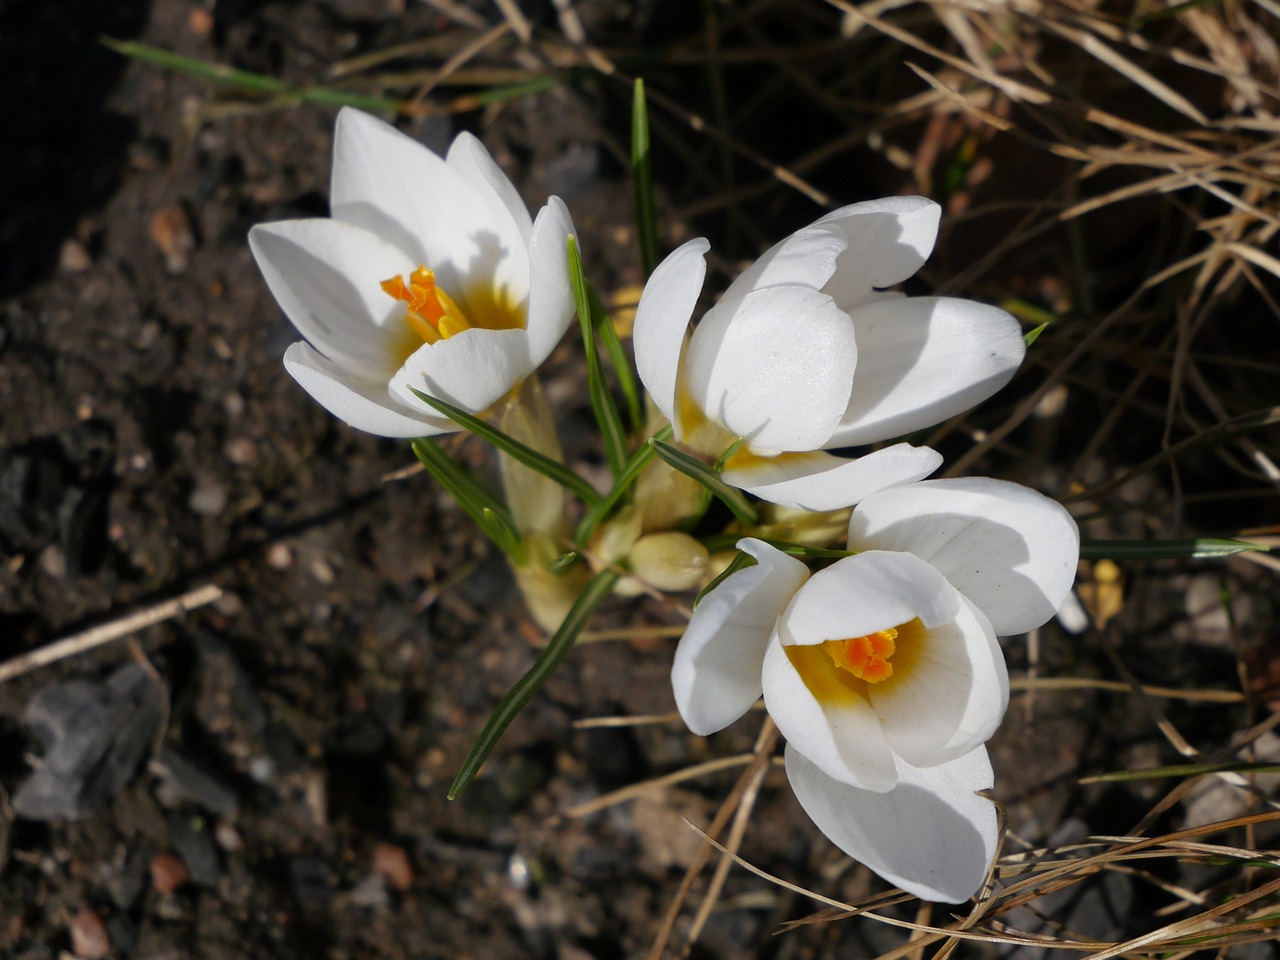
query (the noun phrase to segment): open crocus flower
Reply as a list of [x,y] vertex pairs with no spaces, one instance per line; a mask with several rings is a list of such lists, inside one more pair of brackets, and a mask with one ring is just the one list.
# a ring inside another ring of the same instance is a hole
[[553,196],[533,220],[510,182],[474,136],[459,134],[444,159],[382,121],[347,107],[336,120],[330,218],[283,221],[259,225],[250,230],[250,247],[274,297],[306,341],[293,344],[285,354],[285,368],[324,408],[358,429],[385,437],[414,437],[453,431],[458,427],[415,396],[415,389],[478,414],[486,411],[544,361],[566,330],[574,312],[565,247],[573,226],[564,204]]
[[759,540],[743,539],[738,546],[758,563],[729,576],[700,602],[677,649],[671,678],[679,711],[693,732],[708,735],[741,717],[763,693],[766,708],[787,740],[785,768],[798,800],[816,824],[837,846],[904,890],[928,899],[960,902],[981,886],[998,842],[995,805],[975,792],[993,786],[993,773],[983,744],[997,728],[1008,702],[1008,678],[996,636],[1024,632],[1049,619],[1070,590],[1080,549],[1076,524],[1062,506],[1016,483],[974,478],[919,482],[882,491],[863,500],[849,522],[849,548],[858,552],[811,575],[806,565]]
[[676,441],[716,459],[738,441],[744,441],[724,465],[723,480],[777,504],[825,511],[851,505],[878,489],[924,478],[942,462],[935,450],[898,443],[851,461],[835,457],[824,450],[878,442],[933,425],[978,403],[1007,383],[1026,352],[1017,321],[999,308],[947,297],[906,297],[883,290],[914,275],[933,248],[940,214],[938,205],[922,197],[900,197],[855,204],[836,210],[777,244],[733,282],[687,337],[689,320],[702,287],[708,243],[703,238],[686,242],[657,267],[645,288],[633,324],[637,369],[654,401],[672,423]]

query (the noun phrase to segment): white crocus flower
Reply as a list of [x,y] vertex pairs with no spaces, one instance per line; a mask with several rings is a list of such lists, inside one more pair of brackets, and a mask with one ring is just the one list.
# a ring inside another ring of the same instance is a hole
[[677,706],[689,727],[699,735],[718,731],[745,713],[760,696],[787,743],[784,766],[802,808],[837,846],[904,890],[928,899],[959,902],[977,891],[994,856],[998,839],[995,805],[975,792],[994,785],[984,743],[997,728],[1008,702],[1007,670],[995,636],[1024,632],[1047,621],[1069,593],[1080,549],[1076,525],[1064,508],[1030,489],[1000,480],[973,478],[921,482],[881,491],[862,501],[849,522],[849,548],[858,552],[811,575],[806,565],[759,540],[743,539],[738,546],[758,563],[729,576],[698,605],[676,652],[672,677]]
[[274,297],[306,341],[293,344],[283,358],[288,372],[327,410],[358,429],[381,436],[414,438],[459,429],[413,394],[416,389],[478,414],[486,411],[537,368],[564,334],[574,312],[566,259],[566,242],[574,227],[564,204],[553,196],[533,220],[511,183],[473,135],[459,134],[444,159],[378,119],[346,107],[337,119],[331,189],[331,218],[283,221],[259,225],[250,230],[250,247]]
[[813,510],[829,510],[852,504],[881,488],[924,478],[942,462],[935,450],[898,443],[853,460],[837,458],[824,450],[879,442],[931,426],[989,397],[1008,381],[1026,352],[1017,321],[999,308],[948,297],[906,297],[883,290],[914,275],[933,248],[940,214],[937,204],[920,197],[900,197],[855,204],[836,210],[777,244],[734,281],[688,336],[689,321],[703,284],[708,241],[699,238],[682,245],[657,267],[645,288],[633,323],[637,368],[653,400],[672,423],[676,441],[715,459],[739,439],[745,441],[724,466],[724,480],[774,503]]

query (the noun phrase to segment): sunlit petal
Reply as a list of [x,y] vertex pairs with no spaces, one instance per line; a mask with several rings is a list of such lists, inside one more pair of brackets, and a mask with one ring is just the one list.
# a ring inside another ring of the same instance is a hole
[[701,290],[706,270],[705,257],[710,245],[704,238],[695,238],[676,249],[657,266],[644,288],[633,323],[633,343],[638,374],[654,403],[675,427],[679,438],[679,423],[676,414],[678,382],[685,339],[692,313]]
[[432,435],[459,429],[450,422],[406,409],[388,395],[385,381],[372,382],[360,380],[327,359],[307,344],[299,342],[292,345],[284,354],[285,369],[313,398],[332,414],[355,428],[378,436],[404,438]]
[[855,380],[850,403],[832,439],[833,444],[856,445],[898,436],[939,423],[987,399],[1009,381],[1023,359],[1025,347],[1018,321],[1001,309],[976,302],[946,298],[890,298],[862,306],[850,313],[860,351],[875,362],[862,365]]
[[833,510],[854,504],[884,488],[923,479],[942,464],[942,456],[930,448],[900,443],[853,459],[844,459],[824,452],[790,453],[768,458],[761,457],[744,460],[723,472],[722,478],[727,482],[771,502],[794,508],[815,511]]
[[693,732],[705,735],[723,728],[744,714],[762,694],[761,673],[765,650],[777,618],[808,575],[805,564],[758,540],[749,538],[739,541],[739,549],[756,558],[757,564],[732,574],[701,599],[676,650],[672,671],[672,684],[679,713]]
[[898,786],[882,794],[859,789],[830,778],[790,742],[785,753],[785,770],[798,800],[813,822],[837,847],[898,887],[923,899],[959,903],[974,895],[983,883],[999,846],[998,818],[994,803],[976,792],[993,786],[992,769],[984,747],[952,762],[926,770],[898,761]]
[[861,502],[850,521],[849,538],[851,548],[908,551],[926,560],[986,614],[998,636],[1020,633],[1046,622],[1066,600],[1075,576],[1080,538],[1075,520],[1060,504],[1020,484],[986,478],[960,478],[929,481],[885,490]]

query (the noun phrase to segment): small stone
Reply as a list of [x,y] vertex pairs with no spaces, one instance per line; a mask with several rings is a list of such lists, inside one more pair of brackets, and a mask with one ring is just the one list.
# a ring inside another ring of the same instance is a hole
[[416,875],[407,854],[403,848],[394,844],[383,842],[375,847],[373,855],[373,868],[376,873],[385,879],[392,888],[402,893],[411,889]]
[[37,561],[40,569],[47,575],[56,579],[63,579],[67,573],[67,564],[65,555],[60,547],[56,545],[50,545],[41,551]]
[[194,251],[196,243],[189,216],[181,205],[174,204],[161,210],[154,214],[150,222],[150,233],[152,241],[164,256],[167,271],[172,274],[184,273],[189,264],[190,254]]
[[227,502],[227,494],[225,488],[211,477],[202,477],[197,480],[196,485],[188,500],[188,505],[193,512],[206,516],[215,516],[219,514],[225,509]]
[[214,25],[214,17],[211,11],[203,7],[196,7],[189,11],[187,19],[187,28],[190,33],[199,37],[207,37],[211,32]]
[[249,466],[256,462],[258,458],[257,445],[250,439],[242,437],[236,437],[228,440],[224,447],[224,452],[228,460],[238,466]]
[[270,545],[266,551],[266,560],[269,566],[277,570],[286,570],[292,567],[294,560],[293,552],[286,544],[278,542]]
[[111,945],[106,927],[100,916],[94,911],[86,909],[76,914],[71,920],[69,933],[73,955],[81,960],[101,960],[110,953]]
[[186,866],[182,859],[171,853],[160,853],[150,862],[150,870],[152,886],[157,892],[166,895],[171,894],[186,884],[189,878],[189,874]]
[[64,273],[83,273],[92,268],[92,260],[86,248],[78,241],[74,239],[68,239],[61,246],[59,257],[59,270]]

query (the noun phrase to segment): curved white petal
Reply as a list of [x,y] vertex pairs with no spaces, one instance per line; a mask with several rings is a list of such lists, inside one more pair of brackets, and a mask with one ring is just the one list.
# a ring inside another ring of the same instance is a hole
[[[824,686],[821,701],[797,670],[781,639],[784,629],[783,621],[779,621],[778,628],[767,646],[762,673],[762,685],[766,708],[790,747],[799,752],[831,778],[845,784],[879,792],[890,790],[899,783],[893,753],[886,739],[879,719],[866,699],[853,691],[831,684]],[[822,650],[816,650],[817,657],[827,656]]]
[[397,249],[363,228],[326,219],[309,219],[260,224],[249,230],[249,246],[274,297],[299,332],[318,350],[341,367],[364,378],[385,381],[394,371],[400,359],[395,356],[396,324],[404,316],[404,307],[381,290],[380,281],[411,271],[415,266]]
[[685,357],[686,380],[691,397],[709,418],[747,440],[751,450],[763,453],[815,450],[825,445],[848,403],[858,354],[848,317],[825,295],[805,286],[770,286],[720,301],[696,326]]
[[458,430],[457,426],[445,419],[418,415],[398,404],[387,392],[385,382],[372,383],[355,378],[327,359],[306,343],[298,342],[289,347],[284,356],[285,369],[313,398],[332,414],[357,429],[379,436],[401,438],[428,436]]
[[902,282],[917,271],[931,251],[936,237],[941,210],[937,204],[923,197],[892,197],[849,205],[831,212],[814,224],[835,226],[844,232],[848,245],[837,261],[836,270],[824,288],[846,312],[876,297],[874,291]]
[[[892,658],[894,675],[880,683],[869,685],[869,699],[882,720],[886,737],[894,751],[908,763],[929,768],[953,760],[984,744],[996,731],[1007,707],[1009,691],[1005,661],[989,622],[970,602],[961,597],[962,604],[953,621],[923,631],[924,636],[901,642]],[[859,556],[911,556],[874,553]]]
[[762,693],[761,674],[764,655],[776,619],[808,576],[806,565],[761,541],[749,538],[739,541],[737,548],[756,558],[757,564],[732,574],[700,601],[676,650],[672,671],[672,684],[678,709],[687,726],[696,734],[707,735],[725,727],[748,711]]
[[986,615],[998,636],[1024,632],[1046,622],[1066,600],[1075,576],[1079,551],[1078,525],[1064,507],[1030,488],[1006,481],[983,478],[960,478],[929,481],[885,490],[863,501],[850,519],[849,542],[852,549],[905,550],[927,560]]
[[566,332],[574,316],[575,306],[570,282],[567,258],[567,239],[575,230],[568,210],[560,198],[552,196],[541,210],[533,227],[529,248],[530,280],[527,326],[530,360],[535,368],[543,362]]
[[850,402],[831,441],[840,445],[857,445],[903,435],[938,423],[987,399],[1010,380],[1026,353],[1018,321],[999,308],[967,300],[948,298],[921,297],[884,299],[864,305],[850,313],[861,359]]
[[[962,598],[953,586],[929,564],[909,553],[877,551],[873,550],[844,558],[814,574],[797,594],[783,615],[787,633],[785,642],[800,645],[815,645],[826,641],[864,636],[918,619],[928,628],[941,627],[952,622],[962,611]],[[895,681],[896,677],[875,686],[884,686]]]
[[657,266],[645,285],[633,323],[633,343],[638,375],[653,401],[679,434],[679,419],[676,415],[678,381],[686,333],[706,274],[705,255],[711,246],[705,238],[694,238],[676,249]]
[[456,136],[446,155],[446,162],[474,187],[478,195],[484,197],[495,219],[501,214],[509,217],[526,246],[530,240],[533,224],[528,208],[514,186],[483,145],[473,134],[464,131]]
[[480,284],[505,290],[508,300],[521,303],[528,296],[528,260],[524,240],[510,216],[493,217],[490,203],[445,160],[385,122],[353,108],[341,109],[335,128],[334,157],[331,185],[331,206],[333,218],[365,227],[402,249],[412,259],[432,269],[444,291],[465,291]]
[[835,782],[788,743],[784,766],[799,803],[818,828],[840,849],[901,889],[924,899],[960,903],[975,894],[981,886],[996,855],[998,843],[998,817],[994,803],[975,792],[993,786],[993,772],[984,747],[950,763],[925,770],[898,762],[899,786],[886,793],[874,793]]
[[526,333],[522,330],[494,330],[471,328],[434,344],[425,344],[409,357],[391,380],[391,393],[416,409],[431,411],[409,388],[441,398],[472,413],[479,414],[489,408],[533,370],[528,354]]
[[753,458],[721,473],[723,481],[771,502],[792,508],[814,511],[834,510],[854,504],[884,488],[923,479],[942,464],[942,456],[930,448],[900,443],[853,459],[844,459],[819,451],[804,453],[789,453],[770,458]]
[[819,291],[836,270],[837,260],[847,247],[847,240],[842,230],[835,226],[814,225],[797,231],[773,246],[733,281],[725,294],[726,299],[733,298],[758,288],[773,285],[800,285]]

